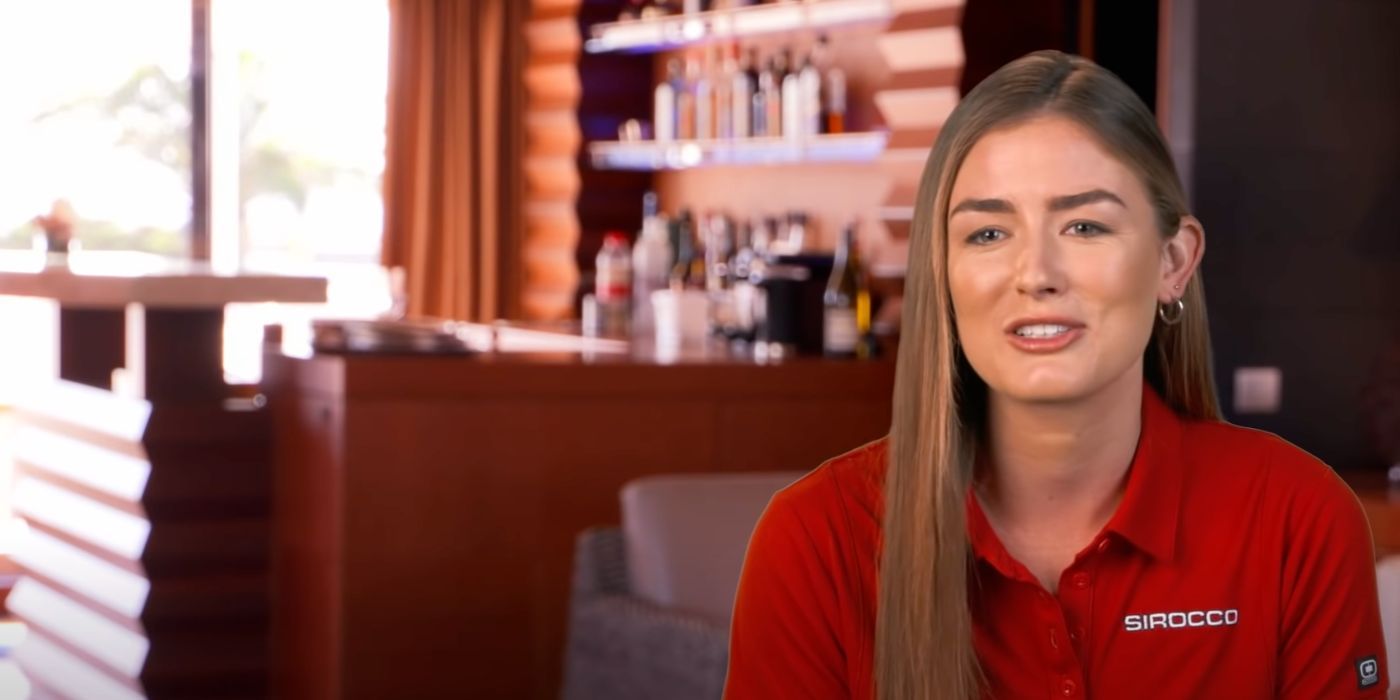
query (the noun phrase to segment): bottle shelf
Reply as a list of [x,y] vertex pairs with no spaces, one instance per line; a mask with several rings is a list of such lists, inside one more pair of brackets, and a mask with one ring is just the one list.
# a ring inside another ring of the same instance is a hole
[[893,17],[892,0],[792,0],[794,1],[698,13],[598,24],[593,26],[583,49],[590,53],[653,53],[681,47],[703,45],[747,37],[804,30],[820,30],[846,26],[887,22]]
[[738,166],[824,162],[868,162],[877,159],[884,151],[889,134],[881,131],[810,136],[802,139],[775,137],[721,140],[633,141],[594,141],[589,147],[592,164],[596,169],[656,171],[731,165]]

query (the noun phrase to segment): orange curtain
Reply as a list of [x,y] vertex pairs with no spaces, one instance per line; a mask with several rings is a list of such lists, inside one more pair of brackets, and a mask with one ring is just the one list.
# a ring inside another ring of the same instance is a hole
[[386,162],[384,181],[385,233],[382,258],[386,266],[404,268],[409,316],[481,321],[516,316],[518,299],[514,280],[521,174],[519,118],[521,101],[520,36],[525,10],[517,0],[392,0]]

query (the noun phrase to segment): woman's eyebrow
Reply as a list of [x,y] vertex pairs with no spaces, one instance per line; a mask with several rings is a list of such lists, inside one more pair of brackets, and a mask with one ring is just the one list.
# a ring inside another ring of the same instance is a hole
[[[1122,199],[1113,193],[1103,189],[1096,189],[1075,194],[1053,197],[1046,203],[1051,211],[1064,211],[1102,201],[1112,202],[1127,208]],[[1014,213],[1015,208],[1009,201],[997,198],[981,199],[968,198],[963,200],[951,210],[949,217],[965,211],[1002,214]]]
[[969,198],[962,201],[953,208],[949,214],[949,218],[961,212],[1004,213],[1014,213],[1014,208],[1008,200],[994,198],[986,199],[975,199]]
[[1062,211],[1072,209],[1089,204],[1104,201],[1113,202],[1126,209],[1126,204],[1116,195],[1104,189],[1096,189],[1076,194],[1054,197],[1049,200],[1048,207],[1051,211]]

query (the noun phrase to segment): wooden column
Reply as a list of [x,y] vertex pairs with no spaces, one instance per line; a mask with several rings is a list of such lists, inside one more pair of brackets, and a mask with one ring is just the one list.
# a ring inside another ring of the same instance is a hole
[[15,655],[35,689],[58,696],[113,699],[149,697],[264,697],[267,692],[267,566],[269,430],[266,414],[251,403],[212,401],[165,402],[126,398],[64,381],[29,402],[17,413],[15,510],[30,526],[30,535],[14,557],[24,572],[6,602],[10,611],[29,625],[29,635]]
[[531,0],[526,32],[524,119],[525,126],[523,204],[523,241],[519,241],[520,309],[522,318],[543,320],[571,317],[579,276],[574,256],[580,236],[579,218],[573,206],[582,188],[576,159],[582,142],[576,108],[582,91],[577,64],[581,43],[576,19],[580,0]]
[[[268,696],[268,568],[270,492],[270,424],[260,399],[235,399],[221,372],[223,308],[228,302],[324,302],[324,279],[217,275],[199,265],[144,276],[47,270],[38,273],[0,272],[0,293],[54,299],[63,311],[64,350],[87,353],[79,376],[76,355],[69,356],[71,376],[105,387],[118,357],[126,374],[120,393],[62,379],[28,394],[16,412],[14,510],[30,527],[12,558],[23,572],[6,602],[9,611],[29,625],[29,635],[14,654],[38,697],[102,698],[262,698]],[[106,266],[102,253],[90,253],[91,269],[120,268],[121,258]]]
[[103,389],[110,387],[112,370],[125,366],[124,340],[125,336],[125,314],[121,309],[68,307],[60,307],[59,322],[58,373],[60,378]]

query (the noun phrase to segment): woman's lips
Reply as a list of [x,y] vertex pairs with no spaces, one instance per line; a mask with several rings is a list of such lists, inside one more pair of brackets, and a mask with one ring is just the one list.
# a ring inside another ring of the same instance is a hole
[[1018,335],[1014,332],[1008,333],[1007,337],[1013,346],[1025,352],[1037,354],[1053,353],[1063,349],[1071,344],[1081,337],[1084,331],[1084,327],[1073,327],[1060,334],[1048,337],[1030,337]]

